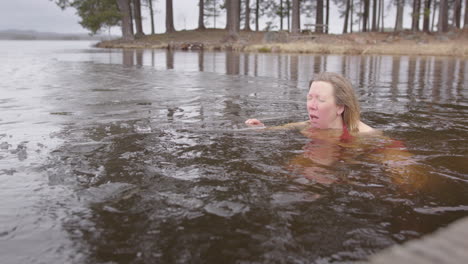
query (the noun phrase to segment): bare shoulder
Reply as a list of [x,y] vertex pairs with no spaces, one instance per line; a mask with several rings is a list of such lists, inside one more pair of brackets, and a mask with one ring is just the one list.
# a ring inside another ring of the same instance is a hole
[[359,123],[359,128],[358,126],[359,132],[364,133],[376,133],[379,131],[369,126],[361,121]]

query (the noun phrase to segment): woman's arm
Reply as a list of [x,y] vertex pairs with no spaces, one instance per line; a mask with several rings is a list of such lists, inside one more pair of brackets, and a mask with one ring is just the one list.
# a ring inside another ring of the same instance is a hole
[[297,129],[300,130],[305,128],[309,125],[309,121],[297,122],[290,123],[278,126],[266,127],[260,120],[256,119],[249,119],[244,122],[249,126],[256,127],[262,127],[269,130],[293,129]]

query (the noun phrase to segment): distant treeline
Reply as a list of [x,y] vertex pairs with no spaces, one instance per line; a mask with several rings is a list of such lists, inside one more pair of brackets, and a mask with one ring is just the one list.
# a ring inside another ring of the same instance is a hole
[[[397,31],[403,30],[403,19],[411,19],[411,31],[440,32],[446,32],[453,28],[468,28],[468,0],[332,0],[332,4],[330,0],[198,0],[198,10],[193,12],[199,12],[198,30],[205,30],[209,24],[216,28],[216,17],[225,16],[226,28],[229,32],[230,37],[236,39],[240,29],[260,31],[259,22],[260,18],[267,19],[266,26],[263,30],[287,30],[293,33],[299,33],[305,31],[313,31],[317,33],[328,33],[328,26],[338,18],[330,16],[330,9],[336,9],[343,20],[342,33],[392,30]],[[130,40],[144,35],[142,24],[142,6],[148,10],[151,23],[151,34],[154,34],[154,9],[158,4],[158,0],[53,0],[62,8],[72,7],[76,8],[82,20],[80,24],[94,33],[106,27],[121,26],[123,39]],[[165,10],[166,18],[165,25],[167,34],[175,31],[173,17],[173,0],[165,0]],[[393,8],[395,11],[395,25],[384,25],[384,19]],[[313,18],[315,23],[301,25],[301,20],[305,17]],[[411,8],[410,16],[405,17],[405,8]],[[463,5],[465,10],[462,18]],[[254,24],[254,29],[250,26]]]
[[0,32],[0,40],[99,40],[117,38],[114,36],[109,36],[99,35],[91,36],[88,34],[67,34],[48,32],[40,32],[29,30],[4,30]]

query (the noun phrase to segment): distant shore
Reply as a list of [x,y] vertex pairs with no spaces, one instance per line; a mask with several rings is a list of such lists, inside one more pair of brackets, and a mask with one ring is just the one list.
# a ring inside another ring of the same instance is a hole
[[241,31],[238,41],[226,41],[227,31],[220,29],[209,29],[201,31],[196,30],[184,31],[179,31],[167,34],[148,35],[133,41],[112,40],[99,42],[96,46],[103,48],[148,49],[200,50],[230,50],[248,52],[298,53],[338,54],[357,55],[367,54],[390,55],[454,56],[461,57],[468,57],[468,30],[453,31],[443,34],[405,31],[401,32],[384,32],[350,33],[341,35],[327,34],[304,33],[299,35],[294,35],[287,32],[267,32]]
[[101,41],[105,40],[116,39],[116,36],[108,35],[90,35],[86,33],[65,33],[45,32],[41,32],[33,30],[0,30],[0,40],[29,41],[43,40],[78,41]]

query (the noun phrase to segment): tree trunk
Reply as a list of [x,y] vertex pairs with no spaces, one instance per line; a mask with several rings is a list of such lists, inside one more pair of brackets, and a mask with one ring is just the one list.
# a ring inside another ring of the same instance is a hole
[[330,7],[329,9],[330,5],[330,0],[326,0],[326,6],[327,4],[326,11],[326,22],[325,33],[328,34],[329,30],[329,15]]
[[170,33],[175,32],[175,30],[173,20],[173,5],[172,0],[166,0],[166,33]]
[[237,16],[236,23],[237,21],[237,29],[239,32],[240,28],[240,24],[241,20],[240,22],[241,12],[241,4],[242,0],[238,0]]
[[425,32],[429,32],[430,20],[431,1],[432,0],[425,0],[424,11],[423,27],[423,31]]
[[250,11],[251,13],[250,4],[250,0],[245,0],[245,23],[244,30],[247,31],[251,31],[250,24]]
[[346,2],[346,6],[344,22],[343,30],[343,34],[347,33],[349,16],[350,8],[350,0],[347,0]]
[[433,10],[434,8],[432,15],[431,31],[434,31],[435,17],[437,10],[437,8],[438,6],[436,1],[434,1],[434,5]]
[[291,32],[294,33],[300,33],[300,11],[299,0],[292,0],[292,22],[291,26],[292,28]]
[[405,1],[403,0],[397,0],[397,7],[395,27],[394,31],[402,31],[403,29],[403,17]]
[[216,30],[216,19],[217,15],[216,10],[216,1],[214,1],[213,4],[213,19],[214,27]]
[[385,0],[381,0],[381,32],[384,32],[385,31],[384,20],[385,14],[384,16],[385,4]]
[[259,30],[259,8],[260,0],[256,0],[256,4],[255,17],[256,22],[255,20],[256,25],[255,23],[255,25],[257,33]]
[[204,23],[204,0],[199,0],[199,13],[198,26],[198,30],[204,30],[206,29]]
[[420,1],[418,0],[413,0],[413,6],[412,19],[412,23],[411,30],[414,31],[418,31],[419,29],[419,21],[420,5]]
[[464,28],[467,29],[468,29],[468,0],[466,0],[465,3],[465,11],[464,24]]
[[151,27],[151,34],[153,35],[155,34],[154,17],[154,12],[152,4],[153,0],[148,0],[149,7],[150,11]]
[[287,0],[287,27],[289,32],[291,29],[290,21],[291,5],[290,0]]
[[361,20],[363,20],[362,18],[364,15],[364,0],[357,0],[362,2],[361,3],[359,6],[359,11],[361,11],[357,14],[361,14],[363,15],[358,15],[358,31],[363,31],[362,28],[362,24],[364,24],[364,21],[361,25]]
[[440,0],[439,15],[438,28],[438,32],[440,33],[449,31],[448,30],[448,0]]
[[416,26],[416,30],[419,31],[420,31],[420,29],[419,24],[420,26],[421,10],[422,0],[417,0],[417,13]]
[[[455,0],[454,11],[454,25],[456,28],[460,28],[461,20],[461,11],[462,9],[461,0]],[[466,12],[466,6],[465,8],[465,14]]]
[[279,12],[280,18],[280,29],[282,32],[283,28],[283,0],[280,0],[280,8]]
[[226,25],[225,29],[228,30],[229,30],[230,26],[230,20],[231,14],[229,13],[233,12],[231,10],[230,1],[232,0],[225,0],[226,16]]
[[141,7],[141,0],[133,0],[134,9],[134,17],[136,28],[136,38],[144,36],[143,28],[142,26]]
[[228,30],[228,37],[232,40],[237,40],[239,36],[239,23],[240,19],[239,12],[240,14],[239,6],[240,0],[227,0],[227,6],[228,10],[227,15],[228,15],[227,19],[229,27]]
[[130,40],[134,40],[133,29],[133,28],[130,11],[130,7],[129,0],[117,0],[117,2],[119,9],[122,14],[122,23],[121,27],[122,31],[122,39],[127,41]]
[[373,6],[372,12],[373,10],[372,19],[372,26],[371,30],[373,31],[377,31],[377,14],[378,0],[373,0],[373,4],[372,8]]
[[350,31],[352,34],[353,30],[353,15],[354,11],[353,13],[354,7],[354,0],[350,0],[351,2],[350,13],[351,11],[350,16]]
[[378,4],[377,17],[377,23],[376,30],[379,31],[380,27],[381,18],[382,4],[382,0],[378,0]]
[[130,0],[128,2],[130,13],[130,18],[132,29],[132,34],[136,33],[135,32],[134,25],[133,7],[133,2],[134,1]]
[[368,30],[367,24],[369,16],[369,10],[370,0],[362,0],[364,1],[364,5],[363,18],[363,26],[362,30],[363,32],[367,32]]
[[323,33],[323,0],[317,0],[316,17],[316,21],[315,32],[318,33]]

